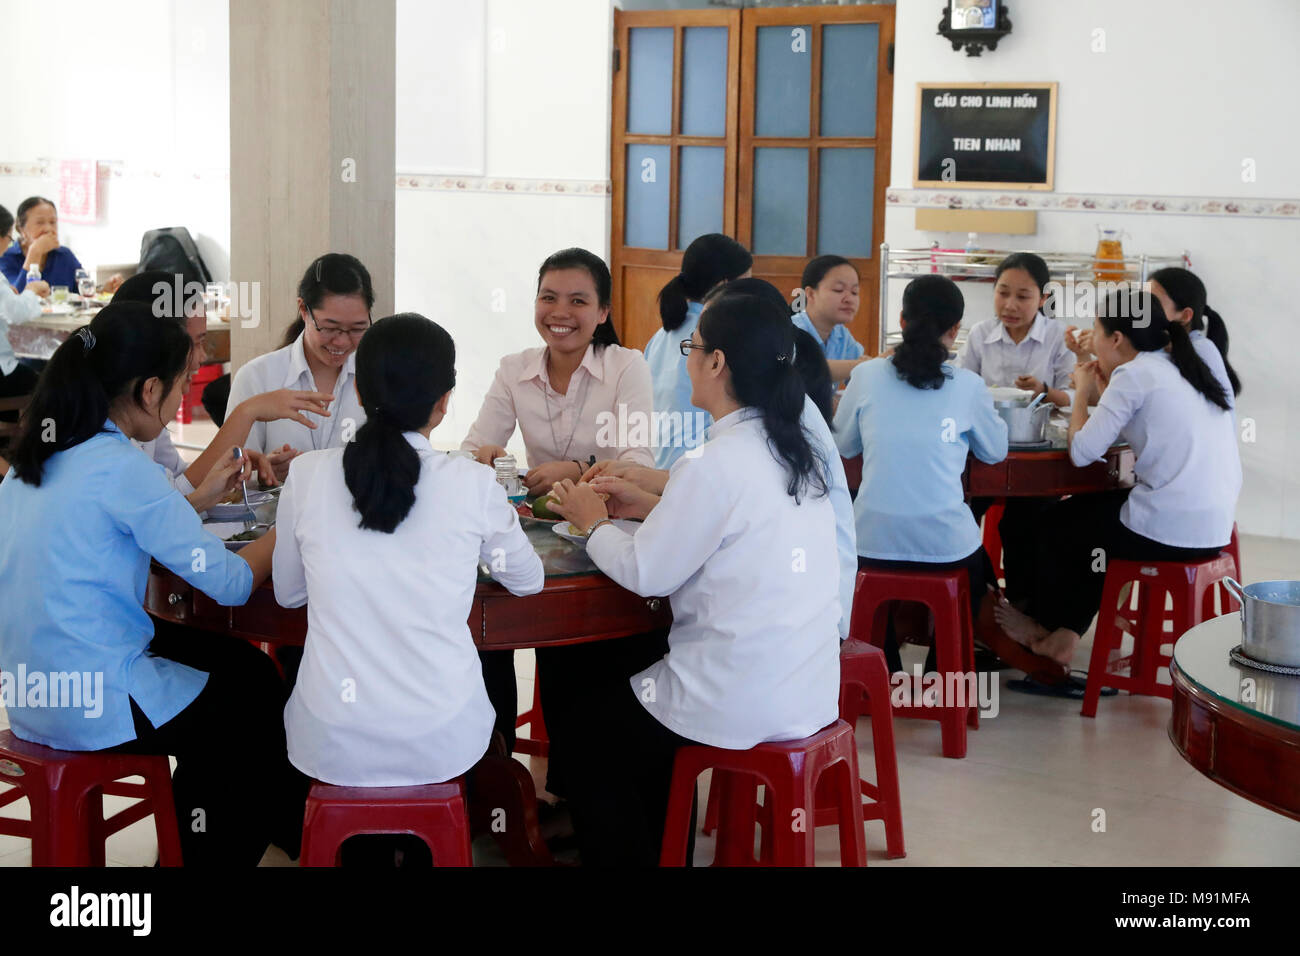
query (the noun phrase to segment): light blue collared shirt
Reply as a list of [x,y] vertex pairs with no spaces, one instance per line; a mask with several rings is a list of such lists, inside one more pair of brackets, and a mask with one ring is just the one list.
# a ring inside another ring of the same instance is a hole
[[802,311],[792,315],[792,321],[795,326],[809,333],[822,347],[827,360],[855,360],[863,356],[865,351],[863,346],[855,340],[843,324],[835,324],[828,339],[824,340],[806,312]]
[[980,530],[965,500],[961,481],[969,452],[988,464],[1004,460],[1008,449],[1006,422],[996,413],[989,390],[979,376],[966,369],[942,366],[949,378],[940,389],[917,389],[898,376],[892,359],[876,359],[855,367],[832,425],[839,451],[845,458],[863,454],[862,481],[854,504],[858,554],[874,559],[939,563],[958,562],[980,546]]
[[[0,683],[12,731],[22,739],[60,749],[98,750],[136,739],[129,699],[133,699],[156,728],[175,717],[196,698],[208,680],[204,672],[146,653],[155,629],[143,606],[151,557],[224,606],[244,604],[251,592],[252,574],[249,565],[203,528],[198,515],[153,461],[141,453],[110,420],[103,432],[47,460],[41,485],[36,488],[11,474],[0,486],[0,668],[9,684]],[[97,674],[103,694],[96,706],[51,706],[55,699],[39,706],[30,686],[33,674]],[[21,667],[28,676],[29,688],[14,687],[13,676]],[[9,700],[16,691],[26,705]]]
[[645,347],[644,353],[651,372],[653,395],[655,466],[659,469],[669,469],[684,452],[705,442],[705,433],[712,420],[711,415],[691,404],[692,387],[686,368],[686,359],[680,355],[679,342],[691,337],[698,325],[704,306],[698,302],[689,302],[685,322],[671,333],[661,328]]

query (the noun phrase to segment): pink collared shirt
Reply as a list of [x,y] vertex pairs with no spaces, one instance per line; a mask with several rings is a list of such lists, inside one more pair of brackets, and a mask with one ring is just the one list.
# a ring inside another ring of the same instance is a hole
[[653,468],[652,386],[649,368],[641,351],[608,344],[599,352],[590,344],[581,364],[571,377],[566,394],[560,395],[550,386],[544,361],[545,347],[529,349],[503,357],[475,422],[460,448],[474,452],[483,445],[506,446],[518,424],[524,442],[528,468],[550,461],[624,459]]

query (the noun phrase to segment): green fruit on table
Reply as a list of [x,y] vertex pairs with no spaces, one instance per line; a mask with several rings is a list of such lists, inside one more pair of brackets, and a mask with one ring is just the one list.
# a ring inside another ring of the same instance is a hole
[[551,520],[557,520],[562,517],[551,510],[550,506],[555,499],[549,494],[536,499],[532,506],[532,514],[537,518]]

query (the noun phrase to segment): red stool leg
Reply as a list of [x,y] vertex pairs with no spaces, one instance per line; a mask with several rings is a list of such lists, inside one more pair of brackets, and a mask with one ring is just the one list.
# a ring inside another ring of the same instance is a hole
[[438,867],[469,867],[473,866],[470,832],[463,794],[438,807],[435,814],[432,829],[420,834],[430,848],[434,865]]
[[886,833],[887,856],[892,859],[906,856],[901,815],[901,801],[894,738],[892,708],[890,702],[887,668],[881,656],[871,660],[870,686],[867,697],[870,708],[871,726],[876,773],[875,800],[880,807]]
[[660,866],[685,866],[690,823],[690,814],[694,799],[696,779],[701,771],[697,756],[690,752],[694,748],[682,748],[676,754],[669,792],[669,798],[661,847]]
[[[839,816],[838,825],[842,867],[863,867],[867,865],[859,770],[856,757],[856,743],[850,745],[849,759],[839,761],[823,771],[823,780],[828,773],[832,776],[838,796]],[[810,818],[816,815],[809,813]]]
[[[948,686],[947,674],[964,672],[965,657],[962,647],[962,624],[958,605],[959,595],[952,595],[951,599],[930,608],[935,618],[935,639],[936,665],[944,686],[940,688],[941,698]],[[956,759],[964,758],[967,749],[966,734],[968,714],[965,709],[960,709],[941,699],[940,704],[945,704],[939,718],[943,756]]]
[[1095,718],[1101,690],[1105,686],[1110,650],[1122,647],[1122,632],[1115,624],[1122,585],[1127,582],[1121,581],[1119,575],[1108,571],[1104,583],[1100,608],[1097,621],[1081,713],[1083,716]]

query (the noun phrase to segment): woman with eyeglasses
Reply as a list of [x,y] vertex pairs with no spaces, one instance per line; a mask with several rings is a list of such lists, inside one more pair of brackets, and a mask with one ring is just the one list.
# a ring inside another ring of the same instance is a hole
[[827,466],[803,424],[806,387],[794,364],[794,328],[784,307],[757,295],[724,295],[706,308],[685,347],[692,402],[715,420],[700,454],[677,459],[661,497],[634,535],[610,524],[605,502],[591,485],[561,481],[554,509],[587,534],[587,554],[604,573],[637,595],[669,595],[674,615],[665,655],[638,673],[588,689],[578,771],[571,795],[574,822],[584,865],[656,865],[660,852],[675,751],[694,742],[741,751],[762,742],[805,738],[836,720],[839,685],[839,600],[835,512],[828,494]]
[[298,286],[298,319],[287,329],[282,347],[247,363],[233,377],[226,415],[230,416],[243,401],[253,396],[282,389],[334,394],[327,416],[304,411],[314,428],[290,418],[252,424],[245,447],[269,456],[277,478],[283,482],[293,457],[303,452],[344,446],[367,419],[355,393],[355,350],[371,322],[374,295],[371,277],[363,264],[352,255],[331,253],[320,257],[308,266]]

